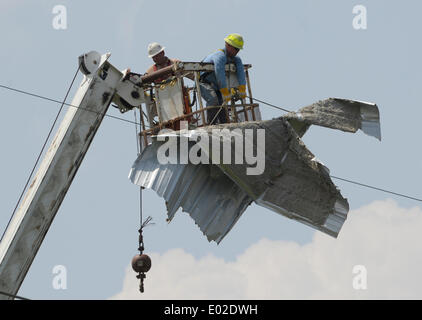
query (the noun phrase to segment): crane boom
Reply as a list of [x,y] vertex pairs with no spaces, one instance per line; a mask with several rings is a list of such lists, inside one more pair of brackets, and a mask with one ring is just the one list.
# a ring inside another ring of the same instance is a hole
[[[129,96],[130,92],[137,91],[136,87],[124,80],[124,74],[107,61],[110,54],[101,55],[95,51],[79,56],[80,68],[85,76],[73,99],[72,104],[61,123],[55,136],[39,167],[37,172],[18,209],[12,218],[5,232],[0,245],[0,291],[16,295],[37,253],[48,230],[97,131],[112,100],[118,103],[120,97],[129,100],[134,104],[140,105],[143,96],[139,94],[138,103]],[[11,298],[0,294],[0,300]]]

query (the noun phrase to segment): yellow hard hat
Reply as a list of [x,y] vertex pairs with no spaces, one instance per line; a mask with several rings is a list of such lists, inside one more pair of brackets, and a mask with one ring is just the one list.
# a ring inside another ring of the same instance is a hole
[[233,34],[229,34],[225,39],[224,37],[225,42],[234,47],[238,49],[243,49],[244,41],[242,36],[238,34],[235,33],[231,33]]

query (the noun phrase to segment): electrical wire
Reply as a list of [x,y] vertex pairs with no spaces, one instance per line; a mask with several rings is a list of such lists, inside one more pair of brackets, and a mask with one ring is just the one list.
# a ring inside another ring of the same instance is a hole
[[258,99],[247,96],[245,96],[253,100],[255,100],[266,105],[277,109],[282,111],[289,112],[293,112],[289,110],[283,108],[269,103]]
[[16,295],[11,294],[1,291],[0,290],[0,294],[3,295],[13,298],[17,298],[21,300],[30,300],[30,299]]
[[[140,218],[140,226],[142,226],[143,222],[143,216],[142,193],[142,188],[140,185],[139,190],[139,200]],[[140,149],[141,139],[138,132],[138,128],[136,124],[135,125],[136,140],[137,150],[137,156],[141,155],[140,154]],[[136,109],[134,109],[134,113],[135,123],[137,122]],[[142,117],[142,116],[140,113],[140,117]],[[141,109],[140,112],[141,113]]]
[[[373,186],[345,179],[339,177],[331,176],[332,178],[344,181],[350,183],[358,185],[375,190],[387,193],[417,201],[422,201],[422,199],[395,192]],[[0,84],[0,88],[2,88],[14,91],[20,93],[32,96],[53,102],[62,103],[60,101],[43,96],[35,94]],[[288,112],[292,112],[292,111],[275,105],[253,97],[246,96],[251,99],[259,102],[263,104],[277,109],[283,111]],[[105,116],[119,120],[137,125],[141,125],[137,121],[133,121],[114,116],[105,114]],[[63,102],[63,104],[69,106],[77,108],[85,109],[87,111],[94,112],[98,114],[98,112],[90,110],[73,105]]]
[[361,183],[346,179],[334,176],[330,176],[331,178],[336,179],[361,186],[372,189],[387,193],[406,198],[417,201],[422,202],[422,199],[417,198],[403,194],[376,187]]
[[134,108],[135,130],[136,137],[137,153],[139,156],[140,152],[140,138],[138,132],[138,128],[136,124],[137,123],[136,108]]
[[[38,98],[52,102],[58,103],[62,103],[61,101],[44,96],[36,94],[26,91],[14,88],[0,84],[0,88],[6,89],[20,93]],[[103,114],[99,112],[78,106],[66,103],[64,103],[64,105],[80,109],[98,114]],[[105,116],[111,118],[119,120],[130,123],[139,125],[139,123],[133,122],[133,121],[118,117],[107,114],[105,114]]]
[[[372,186],[358,182],[334,176],[330,176],[331,178],[354,184],[368,188],[379,191],[395,195],[397,196],[406,198],[417,201],[422,202],[422,199],[421,199],[407,195],[400,193],[395,192],[373,186]],[[292,112],[292,111],[279,107],[264,101],[254,98],[250,98],[266,105],[286,112]]]

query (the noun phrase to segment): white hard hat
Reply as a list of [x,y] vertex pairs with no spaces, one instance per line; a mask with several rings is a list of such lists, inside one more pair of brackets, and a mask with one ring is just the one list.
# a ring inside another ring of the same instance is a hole
[[161,52],[166,48],[164,47],[163,47],[159,44],[156,42],[152,43],[151,42],[148,46],[148,52],[149,58],[151,58]]

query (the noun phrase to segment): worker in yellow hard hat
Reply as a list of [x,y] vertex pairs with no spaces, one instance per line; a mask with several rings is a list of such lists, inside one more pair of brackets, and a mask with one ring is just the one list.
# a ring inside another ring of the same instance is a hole
[[[217,51],[211,54],[204,59],[203,62],[212,62],[214,65],[214,72],[205,72],[201,73],[200,80],[201,91],[202,97],[207,101],[207,106],[215,106],[222,105],[229,102],[231,99],[231,93],[226,80],[225,67],[226,63],[235,63],[237,79],[239,84],[238,88],[240,98],[246,98],[246,79],[243,64],[241,60],[237,55],[239,50],[243,49],[244,41],[241,35],[234,33],[224,38],[225,42],[225,48]],[[218,122],[226,124],[228,116],[225,108],[214,108],[207,110],[207,120],[208,124],[214,124]]]

